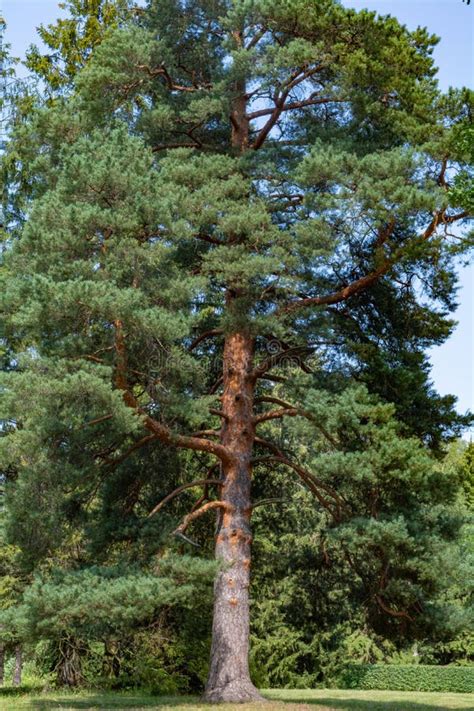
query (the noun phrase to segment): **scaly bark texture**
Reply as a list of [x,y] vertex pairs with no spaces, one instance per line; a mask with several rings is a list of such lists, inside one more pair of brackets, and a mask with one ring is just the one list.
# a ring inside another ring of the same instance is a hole
[[[252,536],[250,523],[251,511],[251,462],[255,434],[254,415],[254,399],[255,379],[253,372],[255,345],[254,339],[247,331],[229,333],[225,339],[223,357],[223,379],[221,443],[230,456],[221,463],[223,481],[220,500],[226,505],[219,514],[215,550],[216,559],[225,566],[217,575],[214,586],[214,605],[210,670],[204,697],[207,701],[239,703],[264,700],[250,679],[248,659],[249,655],[249,631],[250,627],[249,596]],[[249,125],[245,82],[238,81],[231,116],[232,135],[231,142],[236,153],[244,153],[249,147]],[[238,298],[240,290],[227,289],[226,306],[230,312],[238,312]],[[242,48],[243,32],[233,32],[236,47]]]
[[220,517],[216,538],[216,558],[225,565],[215,580],[213,628],[210,671],[204,699],[213,702],[245,702],[263,699],[250,679],[248,663],[249,639],[249,589],[252,539],[250,526],[251,504],[250,492],[251,484],[251,462],[254,433],[253,415],[254,383],[252,372],[254,345],[252,337],[244,333],[234,333],[227,336],[224,349],[224,388],[222,401],[223,419],[221,441],[230,453],[229,461],[222,464],[223,479],[221,499],[226,505]]

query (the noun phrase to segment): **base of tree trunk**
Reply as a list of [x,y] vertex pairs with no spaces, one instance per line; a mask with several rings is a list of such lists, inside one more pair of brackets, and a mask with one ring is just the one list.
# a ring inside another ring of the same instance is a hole
[[257,688],[253,685],[251,681],[247,679],[234,679],[224,686],[208,689],[204,692],[203,701],[211,703],[235,703],[264,702],[268,701],[259,693]]

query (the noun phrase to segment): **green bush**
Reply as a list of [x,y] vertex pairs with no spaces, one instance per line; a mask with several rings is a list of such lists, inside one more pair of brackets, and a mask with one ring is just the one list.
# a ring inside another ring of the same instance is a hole
[[360,664],[348,666],[341,679],[342,685],[346,688],[371,689],[406,691],[460,692],[465,693],[474,692],[474,666],[445,666],[423,665],[397,665],[381,664],[365,665]]

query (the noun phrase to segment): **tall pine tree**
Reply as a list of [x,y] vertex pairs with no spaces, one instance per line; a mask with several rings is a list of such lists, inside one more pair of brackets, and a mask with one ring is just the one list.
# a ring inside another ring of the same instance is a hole
[[[357,318],[357,300],[366,299],[364,328],[382,328],[382,340],[406,304],[412,317],[441,318],[452,304],[452,255],[461,248],[451,230],[469,217],[469,207],[450,207],[450,183],[464,157],[455,142],[453,124],[469,121],[469,94],[443,100],[437,92],[431,52],[437,40],[421,29],[410,32],[392,18],[346,9],[334,0],[184,2],[151,0],[146,10],[107,34],[75,79],[72,92],[18,124],[9,170],[23,176],[13,202],[19,239],[8,256],[3,303],[6,336],[20,345],[19,370],[6,378],[4,406],[19,425],[3,442],[6,465],[17,467],[19,487],[36,482],[36,496],[42,496],[41,481],[67,480],[73,486],[102,475],[143,447],[175,448],[194,453],[202,468],[201,479],[179,486],[172,495],[200,486],[204,493],[174,532],[187,541],[190,524],[209,511],[217,512],[216,557],[225,564],[216,577],[211,667],[205,696],[212,701],[243,701],[259,698],[248,671],[251,489],[253,461],[269,454],[307,485],[319,503],[338,518],[344,515],[340,494],[273,440],[261,436],[262,425],[290,417],[315,418],[302,402],[281,400],[277,384],[296,363],[317,381],[340,360],[350,367],[354,350],[341,344],[341,319]],[[386,333],[376,317],[379,300],[389,321]],[[397,309],[386,308],[387,299],[398,300]]]

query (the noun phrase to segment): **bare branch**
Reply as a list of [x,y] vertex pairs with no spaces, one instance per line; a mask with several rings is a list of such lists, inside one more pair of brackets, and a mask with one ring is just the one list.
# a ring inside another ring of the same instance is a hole
[[270,381],[270,382],[283,383],[287,382],[287,378],[281,376],[265,374],[260,374],[258,372],[256,378],[260,379]]
[[114,468],[127,459],[131,454],[139,449],[145,445],[153,441],[158,439],[156,435],[151,434],[144,437],[137,441],[128,449],[124,453],[117,457],[112,459],[106,459],[105,462],[108,466],[110,466]]
[[91,420],[83,424],[79,429],[83,429],[89,426],[93,426],[109,420],[113,418],[113,414],[108,414],[101,417],[99,417],[93,420]]
[[215,394],[216,392],[219,388],[223,381],[223,376],[220,376],[211,387],[209,391],[209,394]]
[[286,416],[294,417],[299,414],[298,409],[289,408],[284,409],[272,410],[255,417],[254,422],[255,425],[260,424],[267,421],[275,419],[280,419]]
[[223,501],[210,501],[198,509],[192,512],[185,516],[181,524],[174,530],[174,535],[184,534],[186,530],[190,523],[209,511],[215,509],[229,509],[230,505]]
[[415,620],[405,611],[401,611],[395,610],[387,605],[383,600],[380,595],[375,595],[376,601],[381,609],[388,614],[393,617],[406,619],[411,622]]
[[222,418],[225,420],[229,420],[229,416],[220,410],[213,408],[209,408],[209,413]]
[[251,39],[247,45],[245,47],[246,50],[249,50],[255,47],[262,38],[266,33],[267,32],[267,28],[266,27],[262,27]]
[[[344,103],[348,100],[344,98],[339,99],[328,97],[317,97],[305,99],[300,101],[290,102],[283,105],[280,110],[280,113],[309,106],[331,103]],[[276,109],[269,108],[254,111],[248,115],[249,120],[273,114]]]
[[[377,281],[384,274],[389,271],[395,260],[392,258],[386,258],[377,269],[367,275],[356,280],[350,284],[331,294],[326,296],[310,297],[304,298],[289,304],[282,309],[283,313],[288,313],[298,309],[310,306],[331,305],[343,301],[367,288]],[[378,239],[378,248],[380,248],[393,232],[395,226],[395,222],[393,219],[386,228],[380,232]]]
[[152,78],[163,76],[168,87],[171,91],[188,92],[194,92],[210,88],[210,84],[200,85],[195,83],[191,86],[182,85],[175,83],[163,63],[159,67],[153,68],[145,64],[137,64],[136,68],[145,72]]
[[312,422],[312,423],[337,450],[340,446],[339,442],[317,421],[313,414],[306,410],[277,397],[271,396],[263,396],[255,399],[255,404],[264,403],[264,402],[278,405],[285,410],[290,410],[295,411],[295,414],[305,418]]
[[[292,469],[297,473],[317,499],[321,505],[331,513],[336,519],[340,519],[341,509],[348,507],[342,498],[335,490],[306,469],[291,460],[287,457],[275,446],[265,441],[264,447],[270,445],[272,449],[278,451],[278,455],[271,457],[263,457],[253,460],[253,464],[272,462],[282,464]],[[320,489],[333,499],[334,504],[331,502],[320,493]]]
[[[278,457],[282,456],[282,451],[273,443],[260,437],[256,436],[254,439],[255,444],[259,445],[270,451]],[[258,463],[263,461],[263,458],[258,458],[253,460],[253,463]]]
[[307,371],[299,357],[305,355],[309,355],[314,350],[310,347],[306,346],[296,346],[292,347],[284,347],[276,353],[272,354],[265,360],[257,365],[253,372],[253,378],[261,377],[269,370],[277,365],[281,362],[289,359],[298,358],[298,364],[302,369]]
[[[203,503],[209,499],[209,484],[204,484],[202,495],[196,500],[191,509],[191,513],[198,509]],[[220,462],[216,462],[207,470],[207,476],[208,480],[212,480],[211,476],[214,471],[215,470],[220,468]],[[221,478],[216,480],[220,482],[223,483]]]
[[199,544],[183,534],[184,533],[179,532],[175,532],[174,535],[179,538],[183,540],[185,542],[195,547],[199,548],[201,544]]
[[258,501],[252,505],[252,510],[253,510],[258,507],[264,505],[276,503],[289,503],[288,499],[286,499],[275,497],[269,497],[271,498],[263,499]]
[[[323,68],[319,65],[307,69],[300,67],[291,75],[287,81],[282,84],[274,99],[274,109],[265,109],[265,114],[258,111],[251,113],[247,118],[251,120],[260,116],[269,115],[269,119],[259,131],[251,147],[253,150],[257,150],[262,146],[273,127],[275,126],[283,112],[312,105],[329,103],[338,100],[328,97],[319,97],[314,93],[305,100],[294,102],[286,103],[292,89],[308,79]],[[277,94],[281,89],[281,94]]]
[[212,329],[207,331],[203,333],[199,336],[192,342],[188,348],[189,352],[193,350],[203,341],[209,338],[217,336],[223,334],[223,329]]
[[163,506],[181,493],[187,489],[196,487],[197,486],[205,486],[211,484],[222,485],[222,481],[218,479],[199,479],[182,485],[169,494],[156,505],[153,509],[148,515],[148,519],[159,512],[163,507]]

